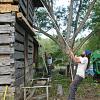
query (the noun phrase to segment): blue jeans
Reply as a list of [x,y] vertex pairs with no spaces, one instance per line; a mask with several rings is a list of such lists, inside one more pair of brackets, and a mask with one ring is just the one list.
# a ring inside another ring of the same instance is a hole
[[78,86],[83,79],[81,76],[77,75],[76,75],[74,79],[70,85],[69,92],[68,100],[75,100],[75,96],[77,89]]

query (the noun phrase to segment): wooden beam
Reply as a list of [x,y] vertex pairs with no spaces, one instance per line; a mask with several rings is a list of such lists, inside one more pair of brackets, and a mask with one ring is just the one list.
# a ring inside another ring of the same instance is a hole
[[[23,34],[20,34],[20,33],[16,31],[15,34],[15,38],[17,41],[24,42],[24,36],[21,35],[24,34],[26,32],[23,33],[23,30],[22,33]],[[20,29],[21,31],[21,28]]]
[[14,0],[0,0],[0,3],[13,3]]
[[[18,38],[17,37],[19,36],[16,36],[17,35],[19,34],[18,33],[24,36],[23,37],[25,36],[25,30],[22,26],[22,24],[21,26],[18,22],[17,24],[18,20],[15,25],[15,30],[16,30],[15,36],[15,37],[18,41]],[[21,39],[22,41],[24,40],[22,39]],[[20,35],[20,37],[21,37],[21,36]]]
[[35,33],[35,29],[31,26],[27,20],[23,15],[22,13],[17,13],[17,18],[22,19],[26,24],[33,33]]
[[3,45],[5,46],[0,46],[0,54],[9,54],[14,53],[14,48],[9,47],[9,45]]
[[14,43],[15,49],[16,50],[25,52],[24,51],[24,44],[23,44],[16,42]]
[[15,76],[17,80],[19,78],[23,76],[24,76],[24,68],[19,68],[21,69],[17,68],[15,72]]
[[15,51],[15,56],[14,54],[15,58],[16,59],[24,59],[24,52],[21,52]]
[[18,5],[5,4],[0,4],[0,13],[13,12],[18,12],[19,10],[19,9]]
[[21,77],[16,79],[15,86],[19,86],[18,87],[22,85],[23,85],[24,81],[24,76]]
[[28,87],[22,87],[23,89],[27,88],[25,89],[31,89],[38,88],[42,88],[51,87],[51,85],[41,85],[39,86]]
[[0,66],[0,75],[9,75],[7,74],[11,75],[10,74],[15,72],[15,68],[13,67],[12,69],[12,66]]
[[14,59],[11,59],[9,55],[0,55],[0,66],[6,65],[5,66],[11,65],[11,63],[14,63]]
[[12,42],[14,42],[14,36],[9,36],[9,34],[0,34],[0,44],[8,44]]
[[15,61],[15,67],[18,68],[24,68],[25,66],[24,61]]
[[[6,25],[0,25],[0,34],[3,34],[6,33],[4,34],[11,33],[15,32],[15,28],[11,26],[8,24]],[[2,20],[4,19],[0,19],[0,23],[1,21]],[[9,21],[9,18],[8,19]]]
[[11,84],[16,81],[14,80],[16,79],[12,78],[12,75],[3,75],[5,76],[0,76],[0,85],[7,84]]

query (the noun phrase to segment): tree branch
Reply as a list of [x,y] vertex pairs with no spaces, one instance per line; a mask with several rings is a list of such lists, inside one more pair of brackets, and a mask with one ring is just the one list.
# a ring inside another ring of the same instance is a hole
[[56,20],[55,20],[52,10],[51,12],[51,7],[47,5],[47,3],[45,1],[41,0],[41,1],[43,5],[46,9],[48,13],[48,14],[55,26],[56,30],[59,30],[59,25],[58,25]]
[[74,50],[74,52],[75,52],[81,48],[85,42],[91,38],[94,34],[94,32],[91,32],[88,36],[84,38],[81,42]]
[[80,0],[79,8],[78,9],[75,22],[74,34],[76,31],[77,27],[79,18],[79,14],[81,10],[82,4],[82,0]]
[[70,5],[69,9],[69,13],[67,25],[67,34],[66,38],[67,40],[70,36],[71,32],[71,27],[73,19],[72,20],[73,14],[73,0],[69,1],[71,2]]
[[89,6],[88,11],[87,11],[85,16],[83,20],[77,29],[72,39],[72,47],[73,47],[75,39],[76,38],[78,34],[84,26],[85,23],[88,18],[93,7],[96,1],[97,0],[93,0],[91,3],[90,5],[89,3]]
[[[50,9],[50,6],[47,5],[45,1],[41,0],[41,1],[43,5],[46,9],[48,13],[48,14],[55,26],[55,29],[58,35],[59,41],[60,42],[59,45],[62,45],[67,46],[69,49],[68,41],[67,43],[60,32],[60,30],[56,20],[55,19],[53,13]],[[63,43],[64,44],[62,44],[62,43]]]
[[40,32],[42,33],[54,41],[58,44],[58,41],[51,35],[46,32],[40,28],[36,26],[34,26],[34,30],[35,29]]

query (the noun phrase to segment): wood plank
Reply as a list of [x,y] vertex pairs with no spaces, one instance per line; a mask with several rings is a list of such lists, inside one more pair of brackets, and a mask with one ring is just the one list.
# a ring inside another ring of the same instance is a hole
[[32,37],[29,33],[28,38],[29,40],[33,42],[33,35]]
[[22,26],[17,23],[15,25],[16,30],[21,34],[24,36],[25,36],[25,31]]
[[6,44],[10,43],[15,42],[15,37],[13,36],[9,36],[9,34],[0,34],[0,44]]
[[24,52],[20,52],[16,51],[15,52],[14,58],[17,59],[24,59]]
[[[15,32],[15,28],[11,26],[8,24],[6,25],[0,25],[0,34],[7,33],[5,34]],[[1,17],[0,19],[1,20]],[[1,22],[2,21],[0,21],[0,22]]]
[[7,65],[11,65],[11,63],[14,63],[14,59],[12,59],[11,60],[10,55],[0,55],[0,66]]
[[19,86],[18,87],[22,84],[24,83],[24,76],[21,77],[17,79],[16,78],[15,85],[15,86]]
[[14,43],[15,49],[16,50],[25,52],[24,51],[24,44],[23,44],[16,42]]
[[21,68],[25,67],[24,61],[15,61],[15,68]]
[[28,42],[28,46],[34,47],[33,46],[33,42],[29,41]]
[[28,54],[28,59],[32,59],[33,61],[33,54]]
[[25,76],[26,74],[25,80],[26,78],[26,83],[30,84],[29,83],[29,82],[31,79],[31,77],[29,72],[30,71],[26,72]]
[[22,18],[22,19],[26,24],[29,28],[31,32],[31,34],[32,32],[35,37],[35,31],[36,31],[29,23],[25,17],[24,17],[22,13],[17,13],[17,18]]
[[21,35],[24,33],[21,34],[17,32],[15,32],[15,39],[21,42],[24,42],[24,36]]
[[27,0],[22,0],[25,5],[27,6]]
[[33,53],[33,48],[28,47],[28,53],[34,54]]
[[32,2],[33,1],[29,2],[29,6],[28,10],[29,10],[31,14],[32,12],[32,16],[34,12],[33,13],[34,8]]
[[9,3],[13,3],[14,0],[0,0],[0,3],[7,3],[5,2]]
[[28,59],[28,64],[29,66],[33,64],[33,59]]
[[15,83],[15,81],[14,77],[13,79],[11,75],[3,75],[5,76],[0,76],[0,85],[7,84],[12,84],[14,81]]
[[9,46],[10,45],[3,45],[5,46],[0,46],[0,54],[10,54],[14,53],[14,48]]
[[23,76],[24,76],[24,68],[19,68],[21,69],[17,68],[15,71],[15,78],[17,79]]
[[24,11],[25,15],[27,14],[27,10],[26,6],[23,2],[22,0],[19,0],[19,4],[20,4],[23,11]]
[[10,22],[15,22],[15,15],[12,15],[12,13],[7,13],[3,14],[0,14],[0,22],[7,22],[5,23]]
[[10,74],[15,72],[15,68],[11,66],[0,66],[0,75],[5,75]]
[[18,5],[5,4],[0,4],[0,13],[4,13],[13,12],[18,12],[19,10],[19,9]]
[[28,16],[28,20],[32,25],[33,21],[31,14],[29,12]]

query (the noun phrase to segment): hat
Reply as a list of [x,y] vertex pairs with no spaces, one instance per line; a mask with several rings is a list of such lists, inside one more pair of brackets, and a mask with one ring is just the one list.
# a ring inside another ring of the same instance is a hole
[[88,55],[90,55],[92,52],[89,50],[85,50],[85,54]]

